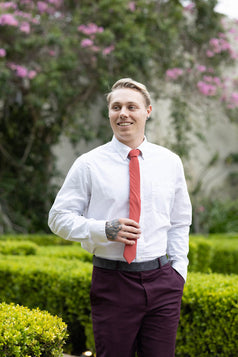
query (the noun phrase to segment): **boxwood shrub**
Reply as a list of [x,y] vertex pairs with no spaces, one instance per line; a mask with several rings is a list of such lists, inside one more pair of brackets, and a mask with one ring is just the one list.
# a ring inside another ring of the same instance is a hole
[[[67,323],[73,346],[72,352],[81,353],[86,347],[93,348],[93,339],[90,315],[90,303],[89,296],[90,292],[92,264],[80,262],[76,259],[70,260],[56,258],[35,256],[17,257],[4,256],[0,263],[0,300],[10,302],[20,303],[32,308],[37,306],[61,317]],[[189,357],[212,356],[229,357],[238,355],[237,345],[238,335],[238,290],[237,277],[213,274],[189,273],[185,287],[181,311],[181,320],[178,333],[176,356]],[[87,336],[87,344],[83,338],[80,334]],[[76,344],[80,341],[81,345]]]
[[3,234],[5,235],[0,235],[0,241],[9,241],[13,240],[24,241],[30,241],[40,246],[59,245],[70,245],[74,244],[74,242],[66,240],[63,239],[55,235],[51,234]]
[[203,272],[205,273],[210,272],[226,274],[238,274],[238,236],[233,235],[223,236],[215,235],[207,238],[200,236],[191,236],[189,246],[189,271],[199,272]]
[[23,257],[17,256],[2,256],[0,260],[0,301],[11,302],[21,304],[33,308],[38,307],[42,310],[46,310],[53,315],[57,315],[63,319],[68,326],[70,336],[67,342],[68,346],[73,345],[72,352],[79,354],[85,350],[86,345],[85,328],[90,332],[90,309],[89,292],[91,284],[91,279],[92,263],[84,263],[77,260],[69,260],[56,258],[36,256],[27,256]]
[[185,286],[181,311],[181,318],[177,338],[176,357],[203,357],[208,356],[231,357],[238,356],[238,292],[237,275],[227,276],[216,274],[189,273],[188,280]]
[[28,241],[17,241],[13,240],[9,241],[8,240],[4,241],[0,241],[0,254],[9,255],[35,255],[37,251],[38,245],[32,242]]
[[58,357],[62,356],[63,350],[63,345],[67,336],[67,326],[60,318],[51,315],[47,312],[43,312],[38,309],[31,310],[25,307],[11,304],[1,303],[0,306],[0,355],[4,357],[39,357]]

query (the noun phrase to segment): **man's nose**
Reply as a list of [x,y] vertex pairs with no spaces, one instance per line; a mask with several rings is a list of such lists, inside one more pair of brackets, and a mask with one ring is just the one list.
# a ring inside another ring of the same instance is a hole
[[128,116],[127,109],[124,107],[122,107],[120,111],[120,118],[127,118]]

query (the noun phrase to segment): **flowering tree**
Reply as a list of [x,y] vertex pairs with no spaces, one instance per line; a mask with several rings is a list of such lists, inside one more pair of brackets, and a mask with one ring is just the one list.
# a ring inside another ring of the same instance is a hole
[[[98,137],[107,140],[107,116],[89,117],[89,108],[97,99],[118,78],[130,76],[145,83],[156,94],[161,95],[161,87],[157,85],[168,81],[179,82],[186,94],[190,91],[186,88],[192,88],[202,95],[213,97],[225,89],[223,79],[216,74],[217,69],[222,61],[230,61],[237,57],[234,52],[220,22],[220,16],[214,12],[215,1],[195,0],[185,9],[178,0],[140,0],[136,1],[120,0],[83,1],[67,0],[46,0],[42,1],[24,0],[0,2],[0,196],[0,206],[3,230],[34,231],[46,229],[47,213],[54,191],[50,183],[52,177],[57,175],[53,166],[54,159],[51,149],[62,133],[67,133],[74,141],[83,138],[90,140]],[[172,111],[178,139],[177,151],[181,154],[187,153],[186,145],[185,128],[189,126],[189,121],[184,114],[188,105],[186,100],[172,92],[172,98],[177,110]],[[229,106],[229,110],[237,108],[237,93],[227,88],[227,92],[223,91],[222,98]]]

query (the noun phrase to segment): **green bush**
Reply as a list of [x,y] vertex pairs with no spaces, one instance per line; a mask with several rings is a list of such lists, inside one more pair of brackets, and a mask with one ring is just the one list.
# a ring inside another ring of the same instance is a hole
[[189,271],[198,272],[210,272],[226,274],[238,274],[238,235],[213,235],[206,238],[202,236],[190,236],[190,240],[189,247],[190,248],[188,257],[190,262],[189,265]]
[[177,338],[176,357],[203,357],[208,356],[231,357],[238,356],[238,291],[237,276],[226,276],[215,274],[211,274],[189,273],[188,280],[185,286],[181,311],[181,318]]
[[55,246],[39,247],[37,254],[42,256],[60,258],[68,259],[70,260],[75,259],[79,260],[83,262],[92,262],[92,254],[89,253],[80,246],[80,244],[69,246]]
[[35,255],[37,251],[38,246],[34,243],[27,241],[17,241],[14,240],[10,241],[0,241],[0,254],[7,255]]
[[[61,317],[67,324],[73,346],[73,352],[82,352],[85,347],[93,348],[93,338],[90,314],[90,300],[89,300],[91,281],[92,264],[80,262],[76,259],[68,260],[51,257],[31,256],[21,257],[3,256],[0,262],[0,299],[9,302],[21,303],[31,308],[37,306]],[[237,355],[238,323],[237,305],[238,301],[238,292],[237,277],[212,274],[189,273],[187,282],[185,286],[181,312],[181,321],[178,334],[176,356],[190,357],[207,356],[211,355],[229,357]],[[83,339],[78,335],[86,333],[87,343],[83,346]],[[77,340],[81,340],[81,346],[76,346]],[[72,339],[75,332],[76,338]]]
[[73,345],[72,353],[81,353],[86,347],[85,326],[88,326],[86,331],[90,331],[90,305],[89,294],[91,283],[92,264],[88,263],[84,263],[76,260],[69,260],[50,257],[32,256],[27,256],[23,257],[17,256],[2,256],[0,262],[0,301],[11,302],[21,304],[33,308],[38,307],[42,310],[46,310],[53,315],[57,315],[63,319],[68,326],[70,337],[68,341],[68,346]]
[[66,240],[52,234],[3,234],[5,235],[0,235],[0,242],[3,241],[10,241],[12,240],[17,241],[29,241],[34,243],[40,246],[59,245],[70,245],[75,244],[74,242]]
[[3,357],[39,357],[58,357],[62,356],[63,349],[62,348],[67,336],[66,325],[60,318],[51,315],[47,312],[43,312],[38,309],[32,310],[22,306],[10,304],[2,303],[0,305],[0,355]]

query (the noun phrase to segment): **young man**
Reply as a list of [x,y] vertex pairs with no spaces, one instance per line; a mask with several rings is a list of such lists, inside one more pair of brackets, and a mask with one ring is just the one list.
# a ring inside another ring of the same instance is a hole
[[[144,135],[146,122],[152,110],[150,95],[144,85],[126,77],[116,82],[107,97],[110,123],[114,135],[112,141],[93,150],[79,157],[72,166],[61,189],[58,194],[49,214],[49,225],[53,232],[63,238],[80,242],[85,249],[94,255],[93,260],[94,266],[92,279],[91,296],[92,315],[97,357],[134,357],[136,351],[139,357],[174,357],[175,343],[183,288],[187,273],[188,235],[191,222],[191,206],[185,181],[182,163],[178,156],[167,149],[148,142]],[[134,246],[134,256],[129,254],[131,258],[127,258],[126,250],[132,251]],[[133,195],[132,180],[138,186]],[[133,155],[137,152],[138,157],[130,158],[129,154],[132,149]],[[131,215],[133,209],[140,213],[138,217]],[[136,170],[136,179],[131,176],[131,170]],[[133,169],[128,169],[132,161],[136,163]],[[131,197],[136,196],[132,209]]]

